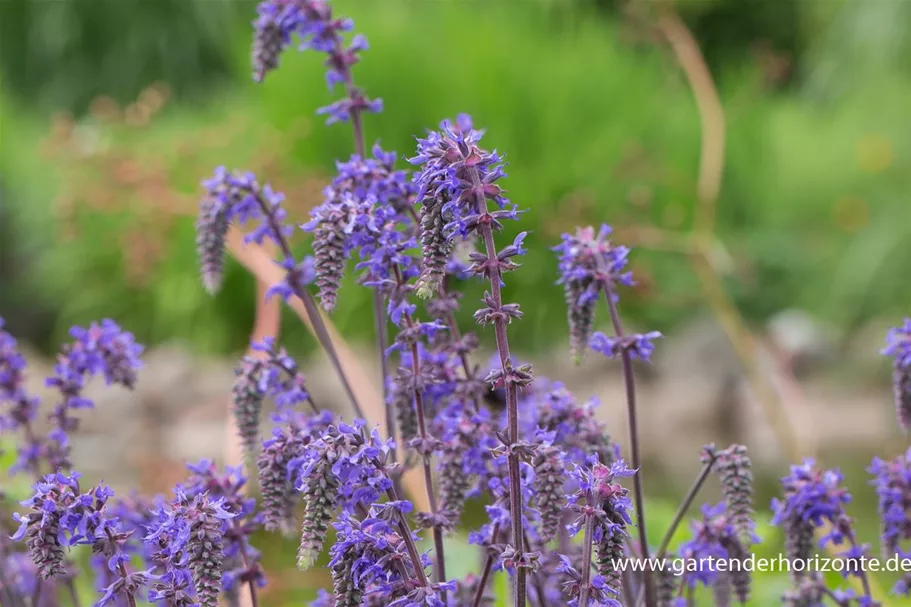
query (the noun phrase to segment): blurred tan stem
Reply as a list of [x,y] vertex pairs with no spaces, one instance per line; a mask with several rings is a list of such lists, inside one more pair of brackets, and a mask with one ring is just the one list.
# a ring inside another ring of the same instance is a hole
[[[813,455],[813,450],[802,444],[794,430],[794,423],[785,405],[784,390],[796,395],[797,382],[787,377],[779,387],[762,371],[755,339],[724,287],[712,264],[712,252],[717,205],[723,173],[725,140],[725,123],[723,107],[712,77],[698,44],[690,31],[670,5],[660,9],[657,27],[669,44],[692,90],[700,116],[702,137],[697,192],[698,204],[694,228],[694,246],[691,257],[703,291],[746,370],[751,383],[784,451],[792,461]],[[883,591],[872,577],[870,582],[873,597],[885,604]],[[860,581],[853,577],[848,580],[856,590],[862,592]],[[775,371],[784,371],[776,363]],[[834,553],[833,548],[828,544],[827,551]],[[821,533],[827,533],[828,529],[825,525]]]
[[[356,397],[362,406],[369,425],[380,427],[385,433],[385,406],[383,399],[374,382],[358,362],[351,349],[338,333],[330,319],[321,311],[329,336],[337,351],[341,365],[351,384]],[[261,283],[269,285],[277,284],[283,277],[283,270],[274,262],[272,257],[263,247],[253,244],[245,244],[240,230],[233,225],[228,233],[226,241],[229,253],[234,257]],[[418,509],[425,512],[429,508],[420,475],[411,471],[403,476],[403,486],[407,495]],[[312,334],[313,328],[302,301],[298,297],[293,297],[287,302]]]

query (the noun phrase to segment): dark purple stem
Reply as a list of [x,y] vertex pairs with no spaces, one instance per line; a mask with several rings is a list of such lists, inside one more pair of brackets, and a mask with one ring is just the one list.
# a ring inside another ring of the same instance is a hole
[[[136,607],[136,603],[134,593],[124,587],[124,593],[125,593],[130,607]],[[118,572],[122,580],[125,580],[129,577],[125,566],[122,562],[118,564]],[[115,539],[110,529],[106,529],[108,540],[112,545],[116,545]],[[75,597],[75,588],[73,588],[73,593]]]
[[[491,287],[491,296],[497,308],[502,307],[501,276],[490,217],[486,216],[487,212],[487,204],[476,168],[469,171],[476,194],[476,202],[481,218],[478,224],[478,230],[483,239],[488,258],[489,280]],[[510,510],[513,546],[520,558],[524,561],[524,539],[522,513],[521,485],[518,455],[510,448],[508,458]],[[512,446],[519,441],[517,386],[506,377],[504,383],[507,405],[507,436]],[[498,351],[504,375],[511,369],[511,359],[507,336],[507,320],[502,316],[498,316],[494,322],[495,334]],[[526,607],[526,570],[524,566],[519,566],[516,571],[515,586],[515,607]]]
[[[634,495],[639,537],[640,556],[648,562],[649,556],[644,507],[644,494],[643,490],[637,414],[635,382],[630,353],[627,347],[621,347],[621,361],[626,392],[632,466],[635,470],[634,479]],[[604,294],[608,304],[612,324],[617,338],[622,341],[625,335],[616,304],[612,280],[608,271],[603,266],[603,260],[599,260],[603,277],[602,283]],[[647,567],[643,567],[643,583],[645,590],[646,607],[651,607],[655,604],[650,572]]]
[[[364,418],[363,411],[356,397],[322,317],[311,295],[304,285],[299,269],[288,270],[288,283],[294,293],[303,303],[318,340],[329,358],[355,411],[357,417]],[[249,192],[255,197],[269,224],[272,236],[278,244],[284,257],[289,260],[294,259],[291,249],[272,210],[271,206],[266,204],[257,191]]]
[[[495,557],[490,548],[488,547],[486,560],[475,596],[471,607],[479,607],[490,576]],[[494,526],[491,533],[491,543],[495,542],[500,530],[500,526],[498,522]]]
[[700,490],[711,472],[714,465],[718,457],[710,453],[708,462],[706,462],[701,472],[691,487],[677,511],[672,522],[664,536],[656,554],[656,561],[659,561],[665,557],[669,545],[676,531]]
[[[384,295],[377,289],[373,290],[373,304],[378,353],[380,361],[382,381],[382,386],[385,409],[385,418],[388,438],[395,441],[396,437],[395,411],[388,398],[387,380],[389,376],[388,369],[388,362],[386,354],[387,344],[387,321],[385,313]],[[390,454],[392,462],[396,462],[397,454],[394,448]],[[393,482],[398,482],[397,476]]]
[[[434,517],[433,534],[435,550],[434,569],[437,582],[442,583],[446,581],[445,576],[444,548],[443,543],[442,530],[436,522],[436,516],[438,512],[436,498],[433,487],[433,479],[430,458],[430,454],[422,449],[422,464],[429,506]],[[417,415],[419,431],[422,444],[426,446],[428,437],[424,412],[423,395],[418,382],[420,375],[420,362],[418,346],[417,342],[411,342],[410,347],[413,368],[412,372],[414,380],[413,397]],[[398,290],[404,289],[405,282],[399,267],[396,264],[393,268]],[[408,329],[413,328],[415,324],[411,314],[405,310],[404,320]],[[441,591],[441,598],[446,604],[446,591]]]
[[[593,536],[594,526],[594,516],[592,512],[585,512],[586,519],[585,523],[583,541],[583,564],[581,572],[579,607],[588,607],[590,590],[590,582],[592,565]],[[587,508],[591,509],[591,495],[587,497]]]
[[[251,578],[248,582],[251,600],[251,607],[259,607],[258,596],[255,579],[251,576]],[[241,556],[243,567],[246,572],[250,573],[250,567],[246,552],[242,541],[239,549]],[[236,520],[232,522],[239,535],[240,533],[239,529],[240,525]]]

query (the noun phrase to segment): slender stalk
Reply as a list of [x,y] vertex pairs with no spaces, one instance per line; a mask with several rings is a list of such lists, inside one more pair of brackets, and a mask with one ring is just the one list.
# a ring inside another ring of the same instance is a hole
[[834,592],[824,585],[820,584],[820,588],[825,596],[832,600],[834,603],[840,607],[849,607],[850,603],[847,599],[842,599],[837,596]]
[[[649,555],[644,507],[644,495],[642,477],[638,427],[635,382],[630,353],[628,349],[624,347],[621,351],[621,360],[626,391],[631,457],[634,470],[634,497],[639,537],[640,556],[648,563]],[[615,301],[613,285],[608,272],[603,266],[603,261],[599,259],[604,277],[602,282],[604,294],[608,304],[612,324],[617,338],[622,340],[625,335]],[[647,607],[654,607],[654,594],[651,582],[651,573],[646,565],[643,569],[643,582]]]
[[[540,575],[532,571],[531,577],[531,581],[535,588],[538,600],[538,607],[545,607],[544,600],[545,594]],[[525,546],[531,549],[532,545],[532,541],[527,532],[525,534]]]
[[[586,520],[584,529],[583,544],[583,564],[581,572],[579,607],[588,607],[590,591],[590,584],[592,564],[592,557],[594,522],[594,517],[592,513],[586,513]],[[590,502],[587,506],[591,507]]]
[[[451,336],[454,341],[461,339],[461,335],[454,313],[450,311],[446,313],[445,320]],[[460,351],[459,356],[466,379],[469,380],[474,380],[474,374],[467,355],[464,351]],[[447,296],[446,282],[445,278],[439,289],[439,293],[443,297]],[[480,404],[475,397],[472,401],[474,411],[478,412],[480,408]]]
[[666,557],[667,549],[676,531],[709,475],[714,465],[717,460],[717,456],[711,455],[710,460],[706,462],[701,472],[690,488],[683,501],[676,512],[674,517],[658,548],[656,555],[656,562]]
[[[487,202],[483,192],[476,168],[469,171],[476,196],[476,203],[482,218],[478,225],[478,230],[483,240],[490,265],[489,270],[489,281],[491,288],[491,296],[497,307],[502,306],[501,283],[501,274],[497,260],[497,252],[493,237],[491,222],[483,219],[487,211]],[[524,535],[523,531],[521,485],[518,455],[510,448],[508,457],[510,510],[513,546],[520,558],[524,558]],[[519,441],[518,422],[518,408],[517,385],[507,379],[504,383],[507,405],[507,435],[509,442],[513,445]],[[507,320],[502,316],[498,316],[494,322],[496,342],[500,360],[504,373],[511,369],[511,359],[507,336]],[[526,607],[526,568],[521,566],[517,568],[515,580],[515,607]]]
[[[127,579],[128,575],[125,564],[121,562],[117,565],[118,573],[123,580]],[[124,588],[124,592],[127,598],[130,607],[136,607],[135,597],[132,592]],[[116,545],[116,543],[112,532],[109,528],[105,530],[108,540],[112,545]],[[76,596],[75,588],[71,586],[74,600]]]
[[[255,580],[251,578],[248,582],[250,593],[250,607],[259,607],[257,590]],[[240,554],[245,571],[249,572],[249,561],[245,552],[243,549],[243,545],[241,545]],[[239,522],[234,521],[235,528],[239,527]]]
[[[378,355],[380,360],[383,393],[385,408],[385,418],[388,438],[395,441],[396,437],[395,411],[388,398],[387,380],[389,376],[386,352],[388,342],[387,331],[387,321],[384,308],[384,295],[377,289],[373,290],[373,303]],[[394,463],[397,457],[397,450],[392,450],[390,455]]]
[[[406,549],[412,562],[419,583],[423,586],[427,586],[428,582],[424,573],[421,559],[404,514],[399,512],[398,526],[406,546]],[[387,491],[388,498],[392,501],[399,501],[399,496],[394,486]]]
[[[423,394],[418,381],[421,371],[418,344],[414,341],[410,346],[414,382],[413,395],[418,421],[418,426],[421,440],[426,442],[428,438],[423,401]],[[434,569],[437,582],[441,583],[445,582],[445,559],[442,531],[439,525],[433,524],[433,534],[435,550]],[[437,502],[433,486],[433,478],[429,453],[421,453],[426,490],[431,511],[435,518],[438,513]],[[398,290],[404,287],[405,282],[400,269],[397,265],[393,268]],[[411,329],[415,326],[415,322],[410,313],[406,311],[403,316],[407,329]],[[446,603],[446,591],[441,591],[441,599]]]
[[624,599],[627,605],[633,606],[639,604],[634,593],[634,578],[629,570],[624,570],[622,574],[623,584],[623,588],[622,588]]
[[[471,607],[479,607],[485,591],[491,572],[495,557],[495,555],[488,549],[485,563],[476,593]],[[491,533],[491,543],[495,542],[500,530],[500,526],[498,522],[494,526]]]
[[[311,295],[304,285],[298,269],[288,270],[288,282],[293,292],[303,303],[319,342],[329,358],[355,411],[357,417],[364,418],[364,414],[342,365],[340,359],[321,315]],[[288,259],[293,259],[292,251],[270,206],[262,198],[259,193],[251,191],[268,221],[272,234],[282,253]]]

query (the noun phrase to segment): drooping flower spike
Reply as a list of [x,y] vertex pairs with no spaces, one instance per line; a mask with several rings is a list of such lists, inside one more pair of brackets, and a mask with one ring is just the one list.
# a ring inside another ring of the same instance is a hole
[[911,431],[911,318],[906,318],[902,325],[889,330],[886,337],[886,346],[880,353],[893,359],[893,389],[897,419],[900,427],[905,432]]

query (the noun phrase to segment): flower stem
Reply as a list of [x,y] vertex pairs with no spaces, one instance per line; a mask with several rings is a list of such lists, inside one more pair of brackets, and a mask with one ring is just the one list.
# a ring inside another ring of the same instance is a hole
[[[594,526],[594,517],[592,513],[586,513],[586,520],[584,529],[583,544],[583,564],[581,570],[580,595],[578,603],[579,607],[588,607],[590,591],[590,583],[592,564],[593,536]],[[591,496],[589,496],[587,501],[591,502]],[[587,504],[591,509],[591,503]]]
[[[644,499],[639,442],[635,381],[629,349],[624,346],[621,351],[621,361],[626,392],[632,466],[635,470],[634,479],[634,494],[638,528],[641,557],[648,563],[649,554],[644,507]],[[612,280],[608,271],[602,267],[604,279],[602,282],[604,294],[609,308],[611,320],[617,338],[622,340],[625,335],[616,304]],[[651,573],[647,567],[643,567],[643,583],[645,591],[646,607],[654,607],[654,595],[651,583]],[[603,261],[599,259],[599,264],[603,265]]]
[[[258,596],[255,579],[251,575],[251,578],[248,582],[250,593],[250,607],[259,607]],[[250,573],[250,567],[247,555],[242,544],[239,549],[243,566],[244,566],[245,572]],[[239,523],[235,520],[232,522],[236,530],[240,527]]]
[[[423,401],[423,396],[419,380],[421,369],[418,345],[416,341],[412,341],[410,348],[412,363],[413,390],[414,404],[417,415],[419,432],[422,443],[421,455],[426,489],[431,512],[434,516],[433,534],[435,551],[434,568],[437,583],[445,583],[445,560],[442,530],[436,519],[438,512],[436,496],[434,491],[430,455],[425,449],[428,438]],[[404,288],[405,282],[401,271],[397,264],[393,266],[397,291]],[[415,322],[410,313],[406,310],[403,317],[407,328],[411,329],[415,326]],[[442,590],[441,598],[446,604],[446,591]]]
[[[473,600],[472,607],[479,607],[483,597],[491,572],[495,557],[490,548],[488,548],[487,555],[479,584]],[[499,533],[500,527],[499,523],[495,523],[491,533],[491,544],[495,543],[497,537]]]
[[682,503],[680,505],[656,553],[656,560],[662,560],[667,553],[667,549],[676,531],[709,475],[718,457],[713,454],[711,454],[708,462],[706,462],[701,472],[690,488]]
[[[357,399],[322,317],[311,295],[303,283],[302,277],[298,269],[288,270],[288,283],[294,293],[303,303],[319,342],[329,358],[355,411],[357,417],[364,418],[364,413]],[[286,259],[290,260],[294,259],[291,249],[272,210],[271,206],[265,202],[258,192],[250,191],[257,201],[269,224],[273,237]]]
[[[519,441],[517,385],[506,377],[512,366],[507,336],[507,319],[501,315],[494,320],[495,335],[499,356],[504,375],[504,386],[507,404],[507,435],[509,442],[513,445]],[[470,173],[473,186],[476,192],[476,202],[481,218],[478,225],[478,230],[482,237],[488,258],[489,278],[492,299],[497,307],[502,306],[501,279],[497,252],[493,237],[493,231],[490,218],[483,219],[487,212],[487,202],[483,192],[477,170],[471,168]],[[524,561],[524,535],[523,530],[521,484],[518,456],[513,449],[509,449],[508,460],[510,511],[513,546],[518,556]],[[522,561],[516,571],[515,590],[515,607],[526,607],[526,570]]]
[[[388,370],[388,362],[386,354],[387,344],[387,321],[384,308],[384,296],[378,288],[373,290],[373,303],[378,355],[380,363],[382,380],[382,386],[385,408],[385,419],[388,439],[396,441],[395,412],[388,398],[387,379],[389,375]],[[397,458],[397,450],[393,449],[390,453],[391,461],[395,462]],[[392,481],[398,483],[398,477]]]

